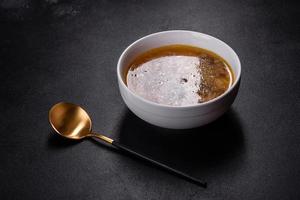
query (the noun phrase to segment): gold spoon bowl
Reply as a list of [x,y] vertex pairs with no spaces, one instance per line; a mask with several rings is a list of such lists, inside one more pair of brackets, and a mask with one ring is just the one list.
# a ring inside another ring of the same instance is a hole
[[49,114],[49,119],[50,123],[55,131],[62,136],[71,139],[82,139],[85,137],[96,137],[106,142],[112,144],[113,140],[105,136],[100,134],[92,133],[92,122],[89,116],[86,111],[79,106],[71,103],[62,102],[55,105],[50,109]]

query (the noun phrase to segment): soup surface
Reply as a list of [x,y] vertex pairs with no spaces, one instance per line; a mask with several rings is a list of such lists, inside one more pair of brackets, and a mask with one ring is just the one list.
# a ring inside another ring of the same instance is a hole
[[212,52],[201,48],[185,45],[170,45],[149,50],[135,58],[128,67],[128,70],[126,74],[126,83],[128,88],[139,96],[156,103],[174,106],[182,106],[198,104],[208,101],[217,97],[226,91],[231,85],[233,81],[233,73],[228,63],[223,58]]

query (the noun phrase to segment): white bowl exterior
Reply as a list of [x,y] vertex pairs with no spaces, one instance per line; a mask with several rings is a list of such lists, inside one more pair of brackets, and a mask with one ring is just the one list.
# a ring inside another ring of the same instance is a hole
[[[184,129],[198,127],[206,124],[220,117],[230,106],[233,102],[237,94],[239,87],[241,71],[241,65],[238,57],[234,51],[225,43],[209,35],[191,31],[166,31],[149,35],[136,41],[125,50],[119,59],[118,66],[118,81],[121,95],[128,108],[140,118],[154,125],[166,128],[179,129]],[[188,106],[176,107],[162,105],[151,102],[140,97],[129,90],[125,84],[123,75],[130,62],[138,55],[150,49],[171,44],[184,44],[199,47],[213,51],[224,58],[231,66],[235,76],[235,80],[230,89],[220,96],[210,101],[200,104]]]

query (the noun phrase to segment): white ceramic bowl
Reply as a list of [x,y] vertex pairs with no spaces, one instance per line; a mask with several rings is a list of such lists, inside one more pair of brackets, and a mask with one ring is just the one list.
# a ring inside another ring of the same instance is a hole
[[[136,41],[126,48],[120,57],[118,63],[117,68],[118,82],[121,95],[128,108],[140,118],[154,125],[166,128],[177,129],[184,129],[198,127],[204,125],[213,121],[222,115],[230,106],[233,102],[238,92],[241,74],[241,66],[239,58],[232,48],[225,43],[218,39],[202,33],[182,30],[174,30],[170,31],[167,31],[155,33],[144,37]],[[214,99],[203,103],[194,105],[177,107],[159,104],[149,101],[132,92],[126,85],[124,81],[125,70],[126,70],[130,62],[138,55],[150,49],[173,44],[183,44],[190,45],[207,49],[216,53],[225,59],[230,65],[234,73],[235,79],[233,84],[226,92]]]

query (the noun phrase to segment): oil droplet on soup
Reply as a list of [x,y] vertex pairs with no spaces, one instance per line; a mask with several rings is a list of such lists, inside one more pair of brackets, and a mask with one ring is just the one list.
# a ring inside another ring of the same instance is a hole
[[224,93],[231,85],[233,81],[233,74],[230,67],[225,60],[216,54],[210,51],[196,47],[185,45],[170,45],[154,49],[152,49],[138,56],[129,64],[126,76],[126,84],[129,89],[138,95],[150,101],[162,104],[174,106],[181,106],[192,105],[208,101],[217,97]]

